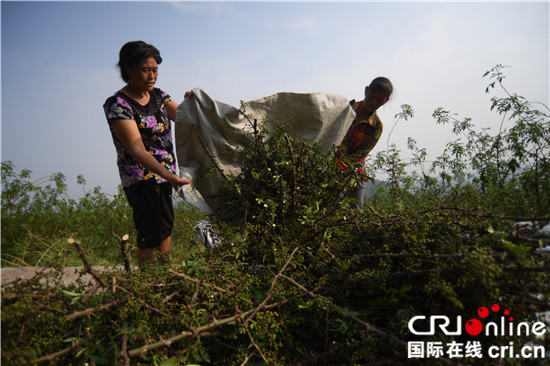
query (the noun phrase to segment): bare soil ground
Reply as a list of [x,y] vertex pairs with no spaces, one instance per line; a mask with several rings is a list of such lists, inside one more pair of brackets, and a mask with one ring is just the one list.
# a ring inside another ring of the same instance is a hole
[[[1,269],[0,279],[1,277],[1,287],[9,286],[19,281],[23,281],[31,279],[39,273],[51,271],[53,270],[51,268],[43,267],[5,267]],[[67,267],[60,271],[58,279],[64,284],[67,285],[75,282],[79,277],[84,284],[92,285],[94,281],[91,275],[85,272],[84,267]],[[114,267],[108,267],[96,266],[93,267],[95,271],[100,272],[107,270],[112,270],[114,269],[122,271],[124,267],[120,266]]]

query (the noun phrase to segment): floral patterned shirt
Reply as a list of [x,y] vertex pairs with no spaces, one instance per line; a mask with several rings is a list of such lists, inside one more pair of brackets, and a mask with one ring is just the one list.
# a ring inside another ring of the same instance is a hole
[[170,96],[158,88],[154,88],[150,95],[150,100],[148,104],[143,106],[120,91],[108,98],[103,106],[117,154],[117,163],[121,180],[122,186],[127,187],[139,183],[166,183],[165,179],[143,168],[131,155],[125,148],[114,132],[112,125],[112,120],[135,120],[140,133],[146,150],[163,166],[172,172],[176,171],[176,164],[169,117],[164,105],[172,100]]
[[[357,163],[358,174],[363,175],[367,174],[364,167],[366,157],[375,146],[377,143],[383,131],[383,125],[377,113],[375,112],[366,120],[359,121],[355,118],[348,130],[340,146],[344,146],[347,154],[352,157]],[[362,102],[351,101],[353,111],[357,111]],[[367,184],[366,180],[358,183],[358,188],[365,188]],[[346,170],[347,166],[341,161],[339,161],[339,167]]]

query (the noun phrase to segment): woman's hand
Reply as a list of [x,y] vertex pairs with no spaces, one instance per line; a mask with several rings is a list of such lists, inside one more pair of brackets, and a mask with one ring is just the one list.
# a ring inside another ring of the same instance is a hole
[[182,178],[175,174],[174,174],[169,178],[167,179],[168,181],[174,189],[176,191],[182,186],[190,183],[191,181],[187,179]]
[[[176,117],[176,112],[178,107],[178,103],[173,100],[166,104],[165,103],[165,107],[169,117],[172,121],[175,121]],[[193,96],[193,95],[192,91],[186,91],[184,97],[184,99],[186,99]]]

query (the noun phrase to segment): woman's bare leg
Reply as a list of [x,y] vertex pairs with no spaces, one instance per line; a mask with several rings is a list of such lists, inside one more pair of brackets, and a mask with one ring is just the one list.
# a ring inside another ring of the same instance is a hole
[[168,262],[168,257],[170,253],[171,249],[171,237],[165,238],[158,247],[149,249],[145,249],[137,248],[137,259],[139,268],[143,268],[147,264],[151,262],[156,259],[164,263]]

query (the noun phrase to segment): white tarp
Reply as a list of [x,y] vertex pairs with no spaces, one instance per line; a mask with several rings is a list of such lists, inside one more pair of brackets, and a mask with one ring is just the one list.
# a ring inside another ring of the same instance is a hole
[[245,116],[235,107],[216,101],[201,89],[192,89],[193,96],[185,99],[177,108],[174,134],[177,158],[181,176],[192,181],[190,185],[184,186],[181,193],[185,200],[209,214],[224,203],[220,201],[219,193],[224,181],[223,175],[239,175],[241,162],[237,151],[250,143],[251,122],[255,119],[260,123],[265,119],[268,130],[275,123],[283,123],[290,126],[292,136],[302,141],[306,140],[312,143],[317,143],[326,151],[341,142],[354,117],[354,113],[346,97],[322,93],[295,93],[285,92],[243,103]]

